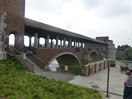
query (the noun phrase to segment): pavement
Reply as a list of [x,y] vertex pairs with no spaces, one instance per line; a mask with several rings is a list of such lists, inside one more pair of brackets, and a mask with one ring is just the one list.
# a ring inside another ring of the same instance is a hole
[[39,75],[49,78],[50,79],[52,79],[64,81],[69,81],[73,79],[74,79],[75,75],[73,75],[69,73],[56,72],[44,71],[40,72],[39,70],[39,73],[36,74]]
[[108,92],[109,97],[105,99],[123,99],[123,94],[124,84],[124,80],[126,76],[124,73],[120,73],[119,68],[120,70],[119,66],[116,67],[110,67],[109,82],[109,90],[107,91],[107,80],[108,68],[105,69],[94,74],[92,74],[89,76],[83,76],[79,75],[77,76],[66,73],[52,72],[41,71],[41,72],[39,71],[38,75],[44,76],[50,78],[50,79],[54,79],[68,82],[72,84],[74,84],[82,86],[88,88],[93,88],[98,90],[103,93],[104,97],[105,97],[107,92]]
[[123,86],[124,80],[126,76],[124,73],[120,73],[119,69],[121,68],[117,67],[110,67],[109,83],[109,90],[107,91],[107,81],[107,77],[108,69],[105,69],[101,71],[96,73],[89,76],[80,76],[80,75],[75,77],[72,80],[68,81],[70,83],[83,86],[83,87],[92,88],[102,91],[104,94],[105,97],[106,95],[106,93],[108,92],[109,97],[105,99],[123,99],[123,94],[124,84]]

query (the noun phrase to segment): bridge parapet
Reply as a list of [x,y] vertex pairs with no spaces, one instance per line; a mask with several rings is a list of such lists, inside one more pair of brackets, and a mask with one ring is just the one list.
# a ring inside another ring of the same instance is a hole
[[108,66],[112,66],[116,64],[115,63],[113,60],[103,60],[99,61],[87,64],[86,66],[85,64],[82,70],[82,75],[87,76],[91,75],[92,74],[102,70],[106,68],[108,68]]

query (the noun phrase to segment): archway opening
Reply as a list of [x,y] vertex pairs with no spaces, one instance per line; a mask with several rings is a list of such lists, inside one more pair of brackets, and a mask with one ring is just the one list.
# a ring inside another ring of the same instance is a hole
[[34,47],[34,41],[35,37],[31,37],[31,47]]
[[98,56],[96,52],[94,51],[90,54],[90,58],[91,57],[93,62],[98,61]]
[[24,36],[24,46],[29,47],[29,37],[28,36]]
[[70,71],[68,72],[75,70],[77,67],[77,70],[80,65],[80,62],[78,58],[74,55],[70,53],[62,53],[56,56],[49,62],[50,64],[48,66],[49,70],[52,71],[65,71],[66,68],[64,67],[67,67],[67,71]]
[[10,49],[10,48],[14,48],[18,50],[21,50],[23,46],[24,41],[23,43],[24,37],[20,36],[20,34],[15,31],[12,31],[13,32],[10,32],[9,37],[8,41],[9,40],[8,44],[9,46],[9,51]]
[[14,50],[16,38],[16,36],[14,32],[11,32],[9,36],[9,52],[13,52]]
[[39,47],[45,47],[45,39],[41,37],[39,40]]
[[55,58],[49,65],[50,66],[48,66],[50,71],[52,71],[57,72],[59,68],[59,64]]
[[14,34],[10,34],[9,37],[9,46],[13,46],[14,48],[15,42],[15,35]]
[[104,51],[103,50],[102,57],[106,59],[106,52]]

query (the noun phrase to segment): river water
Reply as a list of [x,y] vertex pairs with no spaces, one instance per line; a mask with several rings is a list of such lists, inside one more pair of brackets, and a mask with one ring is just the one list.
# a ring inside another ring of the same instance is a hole
[[127,62],[128,64],[129,69],[132,69],[132,61],[120,60],[116,60],[116,67],[120,67],[120,65],[124,66]]

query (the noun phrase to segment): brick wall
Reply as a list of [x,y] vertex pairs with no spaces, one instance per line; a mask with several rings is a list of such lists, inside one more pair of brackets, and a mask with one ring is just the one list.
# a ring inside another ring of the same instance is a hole
[[24,21],[25,5],[25,0],[1,0],[0,3],[0,12],[2,13],[6,13],[6,18],[5,23],[6,21],[7,26],[5,30],[6,34],[5,37],[6,35],[6,40],[5,45],[6,43],[6,48],[8,48],[9,36],[9,35],[11,32],[16,34],[15,35],[17,42],[15,42],[15,46],[17,49],[21,49],[25,46],[23,45],[24,41]]

